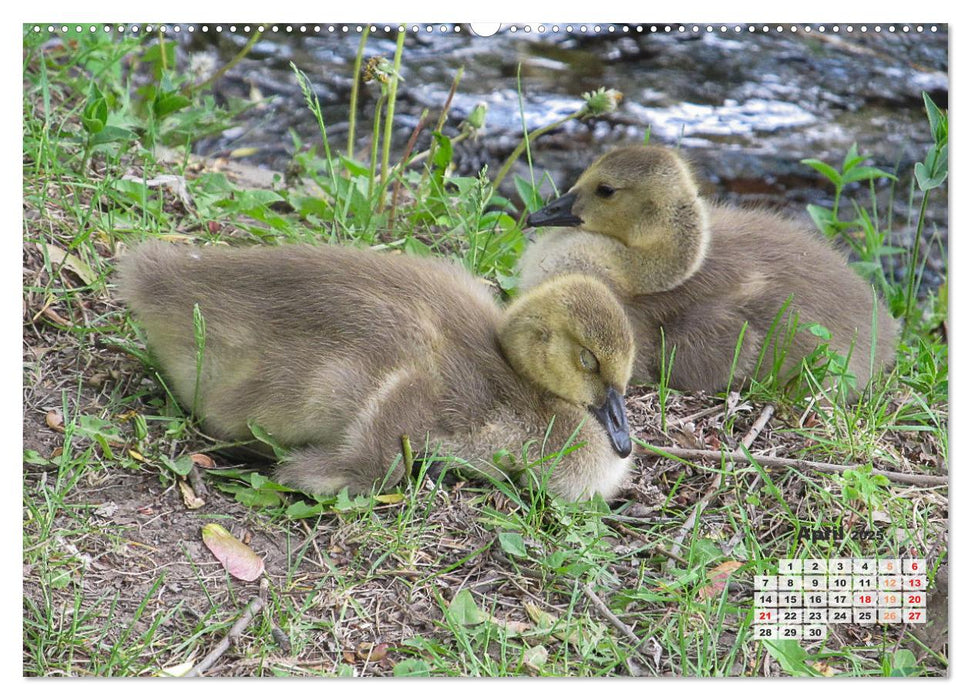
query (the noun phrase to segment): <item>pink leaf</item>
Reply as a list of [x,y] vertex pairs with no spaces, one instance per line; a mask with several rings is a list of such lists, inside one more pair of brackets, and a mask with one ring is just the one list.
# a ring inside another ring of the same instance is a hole
[[264,561],[252,549],[235,538],[223,526],[213,523],[209,523],[202,527],[202,537],[205,544],[231,575],[245,581],[253,581],[260,577],[264,571]]

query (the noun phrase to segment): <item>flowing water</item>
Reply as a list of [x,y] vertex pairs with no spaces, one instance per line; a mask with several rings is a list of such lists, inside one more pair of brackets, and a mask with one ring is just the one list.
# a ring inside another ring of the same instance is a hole
[[[708,193],[736,203],[765,204],[803,216],[806,203],[832,206],[831,184],[799,160],[814,157],[838,166],[854,142],[872,165],[901,175],[900,185],[881,180],[875,190],[883,212],[894,198],[893,240],[906,246],[912,238],[910,175],[916,162],[923,160],[931,141],[921,93],[926,91],[943,110],[948,105],[948,34],[946,25],[875,26],[826,26],[824,30],[756,25],[720,26],[651,31],[650,25],[616,25],[543,32],[505,29],[492,37],[473,36],[466,27],[419,27],[405,42],[396,112],[395,148],[400,153],[426,107],[435,120],[447,99],[452,81],[461,66],[464,76],[452,100],[445,132],[454,134],[460,121],[481,101],[488,106],[486,126],[477,139],[457,145],[455,159],[460,172],[474,173],[487,163],[493,173],[522,138],[523,130],[540,127],[579,109],[581,93],[607,86],[625,95],[617,111],[604,117],[568,124],[538,139],[531,150],[536,170],[547,171],[562,191],[597,155],[618,144],[642,142],[649,131],[652,142],[679,146],[690,159]],[[285,169],[292,155],[291,128],[306,144],[320,140],[315,121],[306,108],[290,66],[291,61],[309,76],[322,104],[331,143],[345,143],[353,63],[361,34],[321,25],[321,32],[267,32],[249,55],[217,85],[228,96],[262,95],[269,103],[240,126],[200,145],[202,152],[220,152],[245,146],[258,148],[251,160],[278,170]],[[925,243],[931,255],[924,286],[937,286],[946,270],[947,189],[931,197]],[[248,37],[226,33],[204,37],[198,31],[187,49],[222,63],[232,57]],[[361,91],[358,135],[364,153],[378,88],[366,84]],[[366,42],[365,57],[394,56],[394,33],[379,25]],[[866,183],[848,187],[845,198],[869,199]],[[524,157],[513,172],[530,177]],[[502,190],[519,205],[509,178]],[[417,147],[427,143],[427,129]]]

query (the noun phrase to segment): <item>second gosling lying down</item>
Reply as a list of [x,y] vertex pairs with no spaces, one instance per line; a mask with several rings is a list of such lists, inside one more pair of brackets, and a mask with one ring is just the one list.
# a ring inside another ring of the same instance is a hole
[[[637,146],[614,149],[591,165],[565,195],[529,217],[530,226],[569,226],[564,232],[550,231],[527,248],[520,265],[520,289],[530,289],[559,274],[583,272],[604,280],[615,291],[631,319],[638,347],[632,379],[641,382],[658,381],[661,372],[661,329],[667,354],[676,348],[669,383],[675,389],[721,391],[772,370],[775,354],[784,354],[779,379],[789,380],[821,341],[807,330],[796,332],[790,343],[784,341],[789,314],[797,313],[799,323],[820,323],[831,332],[830,348],[850,358],[848,366],[859,390],[893,361],[898,327],[882,303],[874,304],[873,290],[826,241],[791,220],[767,211],[735,209],[704,202],[686,164],[673,151],[658,147]],[[747,324],[733,372],[737,342]],[[785,315],[779,312],[791,297]]]
[[205,344],[197,402],[206,429],[221,439],[251,439],[251,420],[292,451],[275,473],[279,481],[311,493],[360,492],[397,483],[404,474],[400,462],[390,470],[401,449],[401,435],[409,435],[416,452],[426,447],[467,460],[473,468],[495,475],[523,468],[521,454],[531,464],[572,444],[579,448],[536,465],[552,493],[573,500],[614,495],[626,473],[631,446],[623,398],[634,356],[632,331],[622,309],[602,282],[570,275],[542,284],[501,312],[486,286],[457,266],[444,261],[332,246],[290,246],[241,249],[196,248],[153,243],[133,249],[120,263],[120,292],[147,333],[148,343],[181,402],[190,407],[196,394],[197,371],[192,306],[198,304],[205,322]]

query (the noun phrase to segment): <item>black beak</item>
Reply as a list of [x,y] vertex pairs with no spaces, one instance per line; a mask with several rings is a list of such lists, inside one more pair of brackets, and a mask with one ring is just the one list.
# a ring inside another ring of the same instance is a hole
[[568,193],[551,202],[543,208],[529,215],[526,220],[527,226],[578,226],[583,223],[582,219],[572,213],[572,207],[576,199],[576,193]]
[[603,407],[588,407],[600,423],[605,427],[614,450],[620,457],[625,458],[631,453],[632,447],[625,407],[624,397],[611,387],[607,391],[607,397]]

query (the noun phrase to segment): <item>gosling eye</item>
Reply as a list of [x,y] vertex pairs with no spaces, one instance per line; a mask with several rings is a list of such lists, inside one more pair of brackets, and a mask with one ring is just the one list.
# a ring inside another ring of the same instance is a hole
[[597,196],[605,199],[611,197],[615,193],[616,189],[606,184],[601,183],[596,187],[595,193]]
[[580,363],[583,368],[591,372],[595,372],[599,371],[599,363],[597,359],[591,351],[585,348],[581,348],[579,355]]

